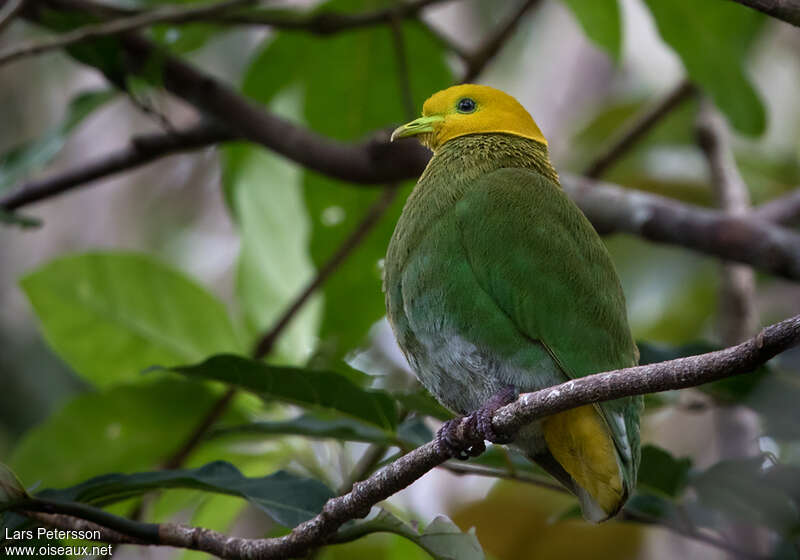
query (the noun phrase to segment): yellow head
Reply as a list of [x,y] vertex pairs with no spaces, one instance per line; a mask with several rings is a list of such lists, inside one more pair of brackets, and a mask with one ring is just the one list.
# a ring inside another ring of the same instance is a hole
[[422,117],[397,128],[392,135],[392,139],[418,135],[420,142],[435,151],[446,142],[457,137],[471,134],[490,133],[504,133],[532,139],[547,144],[546,140],[534,120],[517,100],[504,92],[488,86],[463,84],[440,91],[431,96],[423,105]]

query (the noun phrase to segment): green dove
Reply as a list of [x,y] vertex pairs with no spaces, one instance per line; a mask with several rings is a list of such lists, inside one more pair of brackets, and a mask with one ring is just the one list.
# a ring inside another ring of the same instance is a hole
[[[531,116],[513,97],[488,86],[460,85],[436,93],[423,104],[423,116],[395,130],[391,138],[415,136],[435,153],[408,199],[388,247],[384,278],[388,317],[399,344],[421,383],[445,406],[461,415],[474,414],[488,440],[502,442],[491,430],[491,414],[521,392],[534,391],[597,372],[635,366],[639,356],[627,321],[625,300],[617,273],[605,246],[585,216],[563,192],[548,156],[547,142]],[[617,514],[635,486],[640,455],[639,416],[643,401],[637,397],[584,406],[531,423],[520,431],[510,444],[550,473],[579,498],[585,519],[600,522]],[[446,446],[452,441],[444,428],[438,436]]]

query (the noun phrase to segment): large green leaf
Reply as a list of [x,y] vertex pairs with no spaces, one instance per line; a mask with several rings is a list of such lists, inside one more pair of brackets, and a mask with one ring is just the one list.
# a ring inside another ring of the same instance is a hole
[[361,535],[379,532],[386,532],[398,534],[415,543],[429,554],[436,560],[484,560],[485,556],[473,529],[467,532],[462,532],[449,518],[442,516],[437,517],[421,531],[409,525],[385,510],[381,510],[375,518],[358,522],[342,531],[341,535]]
[[564,0],[568,7],[572,10],[587,36],[602,48],[607,51],[613,60],[619,60],[622,44],[622,24],[620,10],[617,0]]
[[77,501],[102,506],[121,501],[157,489],[186,488],[238,496],[247,500],[283,525],[292,527],[311,518],[321,511],[323,504],[334,495],[325,485],[314,479],[302,478],[282,470],[260,478],[250,478],[243,476],[239,470],[229,463],[217,461],[196,469],[174,470],[137,473],[128,475],[122,474],[109,474],[97,477],[75,486],[60,490],[46,490],[36,494],[39,498],[57,501]]
[[61,258],[47,264],[22,279],[21,283],[41,323],[45,338],[58,354],[83,377],[99,385],[140,378],[139,372],[152,365],[168,366],[199,360],[218,352],[236,352],[242,349],[223,304],[211,294],[180,272],[144,255],[125,253],[90,253]]
[[715,103],[727,116],[733,126],[742,133],[759,136],[766,128],[766,119],[764,106],[744,71],[748,50],[764,18],[762,14],[732,2],[723,1],[669,0],[646,0],[662,37],[679,55],[691,79],[703,88],[713,99]]
[[[302,194],[302,173],[299,167],[257,146],[242,143],[227,147],[224,152],[224,186],[241,232],[241,246],[237,275],[237,292],[252,344],[259,335],[267,331],[313,277],[314,267],[308,252],[310,225]],[[282,362],[298,363],[304,360],[312,348],[318,327],[320,300],[311,299],[293,319],[280,338],[276,350]],[[298,92],[290,92],[275,99],[272,107],[275,112],[287,117],[300,112]]]
[[233,355],[218,355],[196,365],[176,367],[171,369],[192,378],[221,381],[263,395],[304,406],[316,407],[336,411],[367,422],[387,430],[394,430],[397,424],[397,413],[392,399],[383,392],[363,389],[341,374],[327,371],[268,365],[262,362]]
[[[79,395],[42,423],[25,434],[12,453],[9,463],[29,484],[41,482],[48,486],[65,486],[106,472],[144,470],[153,468],[178,449],[185,441],[218,398],[218,394],[203,385],[182,380],[159,380],[145,385],[123,385],[93,393]],[[233,415],[228,421],[241,421],[241,415]]]
[[[304,119],[310,127],[321,134],[345,140],[358,140],[374,130],[395,125],[411,118],[403,109],[403,96],[391,32],[387,26],[378,26],[325,38],[311,38],[306,35],[288,32],[279,34],[255,59],[247,71],[243,87],[244,94],[268,104],[277,92],[291,84],[299,84],[304,94]],[[321,334],[325,347],[333,357],[339,357],[362,341],[369,328],[385,311],[380,282],[381,271],[380,264],[407,191],[404,190],[372,233],[327,282],[324,289],[325,303]],[[361,219],[378,194],[368,189],[356,189],[308,171],[305,175],[306,202],[312,221],[311,253],[315,263],[323,263],[332,255]],[[417,111],[426,97],[450,84],[453,78],[445,62],[444,50],[431,33],[417,22],[410,21],[402,23],[414,105]],[[376,0],[334,0],[319,8],[356,12],[383,7],[383,2]]]
[[263,421],[217,429],[212,435],[216,437],[227,436],[248,436],[262,439],[266,436],[283,435],[296,435],[317,438],[330,438],[349,441],[357,441],[390,445],[396,443],[397,439],[395,435],[370,424],[348,417],[316,411],[312,413],[306,413],[293,419],[272,421]]
[[73,97],[66,109],[61,122],[35,139],[17,146],[4,154],[0,154],[0,191],[6,189],[40,169],[52,160],[58,153],[65,143],[68,136],[84,119],[113,98],[116,92],[112,90],[105,89],[82,92]]
[[687,484],[691,460],[687,458],[677,459],[664,449],[649,444],[643,446],[641,452],[641,464],[638,474],[638,486],[647,490],[655,490],[673,498],[678,496]]
[[0,510],[4,507],[24,499],[28,497],[24,487],[12,470],[4,464],[0,462]]
[[731,519],[767,526],[782,532],[795,532],[800,530],[800,514],[789,490],[797,491],[797,479],[800,474],[799,469],[783,465],[779,465],[771,468],[783,469],[789,475],[777,480],[770,476],[770,470],[763,467],[764,459],[759,457],[749,459],[721,461],[703,472],[695,474],[691,480],[691,485],[696,492],[701,505],[725,513]]

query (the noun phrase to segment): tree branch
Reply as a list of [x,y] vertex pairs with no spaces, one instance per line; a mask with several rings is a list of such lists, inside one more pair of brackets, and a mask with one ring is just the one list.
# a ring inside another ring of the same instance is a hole
[[8,0],[0,9],[0,32],[14,20],[20,13],[25,6],[26,0]]
[[490,61],[496,56],[512,34],[528,10],[539,4],[541,0],[524,0],[503,25],[499,26],[482,44],[476,51],[465,58],[466,70],[461,83],[469,83],[475,80],[479,76]]
[[588,165],[583,175],[596,179],[602,176],[612,165],[618,161],[662,119],[678,107],[696,91],[692,83],[685,79],[679,83],[662,98],[635,115],[618,130],[610,141],[608,147]]
[[375,226],[397,196],[397,187],[392,185],[384,188],[383,192],[376,202],[370,207],[364,217],[349,236],[342,243],[335,252],[321,267],[314,278],[289,306],[273,326],[258,342],[253,351],[253,356],[258,359],[267,355],[271,350],[280,334],[307,300],[330,276],[361,243]]
[[793,225],[800,220],[800,186],[789,192],[789,193],[764,203],[757,207],[752,211],[751,216],[755,217],[762,220],[784,225]]
[[[496,432],[512,437],[522,427],[537,419],[583,405],[630,396],[695,386],[751,371],[771,358],[800,342],[800,315],[765,328],[755,337],[736,346],[705,354],[591,375],[531,393],[522,394],[516,401],[500,409],[494,414],[492,423]],[[228,559],[250,558],[281,559],[300,556],[313,547],[325,544],[346,521],[367,515],[372,506],[398,492],[450,458],[448,452],[433,442],[429,442],[385,466],[364,481],[356,483],[349,493],[330,499],[316,517],[297,526],[287,536],[264,539],[250,539],[231,537],[209,530],[170,524],[158,525],[157,544],[199,550]],[[48,503],[46,508],[31,508],[31,499],[12,506],[16,510],[45,510],[49,513],[64,513],[92,521],[115,531],[144,540],[151,534],[153,525],[133,522],[81,504]],[[477,443],[482,437],[467,420],[457,426],[464,443]]]
[[561,174],[563,188],[578,205],[601,234],[620,232],[634,234],[648,240],[681,246],[728,260],[751,265],[779,276],[800,280],[800,235],[786,229],[750,217],[728,216],[720,212],[682,203],[665,197],[627,189],[604,182],[595,182],[575,175]]
[[207,18],[218,14],[227,10],[240,7],[255,0],[225,0],[221,2],[202,5],[180,6],[176,7],[172,6],[143,11],[134,15],[96,24],[86,25],[58,35],[41,40],[34,40],[0,52],[0,65],[6,64],[23,57],[40,54],[57,49],[69,47],[78,43],[102,37],[117,35],[161,23],[182,23]]
[[0,209],[11,211],[26,205],[52,197],[71,190],[83,187],[93,181],[141,166],[167,156],[206,147],[219,142],[233,139],[234,135],[219,125],[208,122],[202,122],[180,131],[134,136],[126,147],[95,159],[54,175],[25,183],[0,197]]
[[768,15],[796,26],[800,26],[800,1],[796,0],[731,0],[743,5],[762,12]]

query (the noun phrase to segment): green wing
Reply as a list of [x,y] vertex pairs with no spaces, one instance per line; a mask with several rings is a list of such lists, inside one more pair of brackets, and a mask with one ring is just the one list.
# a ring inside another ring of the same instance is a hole
[[[521,169],[501,169],[485,175],[457,204],[455,209],[464,251],[479,284],[526,337],[543,343],[566,374],[571,378],[636,365],[638,353],[627,322],[625,300],[618,277],[606,248],[589,222],[557,184],[532,171]],[[625,469],[630,488],[634,485],[639,453],[638,416],[642,400],[629,398],[602,404],[601,408],[623,459],[629,468]]]

